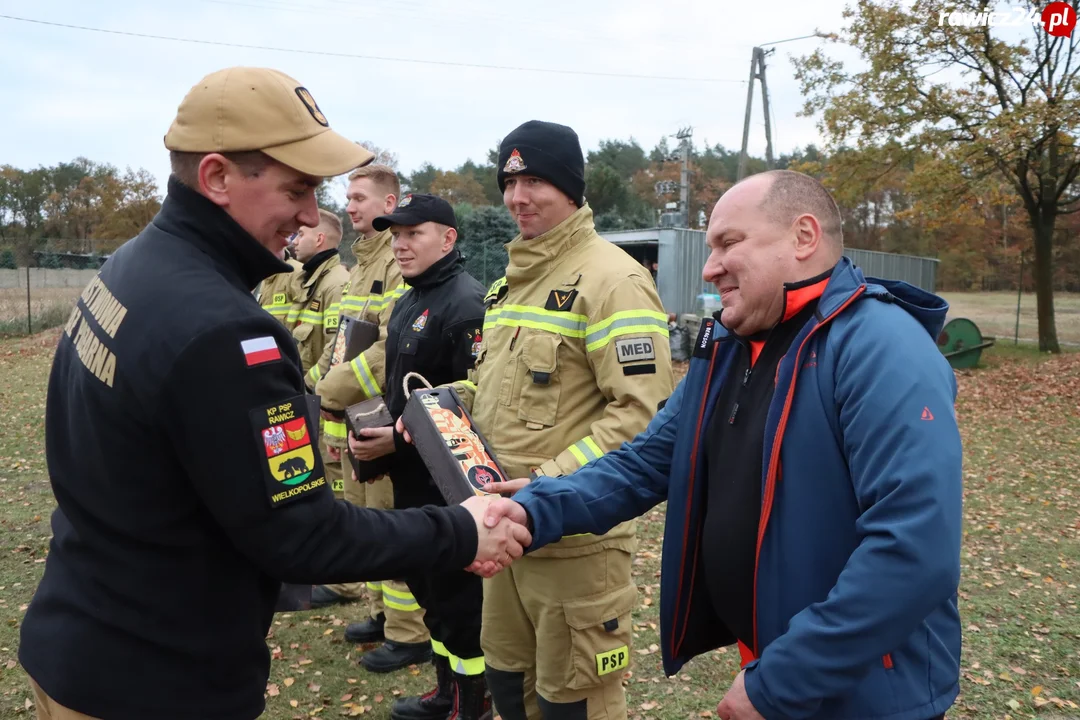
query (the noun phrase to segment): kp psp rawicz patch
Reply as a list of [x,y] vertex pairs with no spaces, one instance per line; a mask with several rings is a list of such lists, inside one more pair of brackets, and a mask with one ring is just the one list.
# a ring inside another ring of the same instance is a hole
[[250,415],[260,456],[265,459],[264,474],[270,504],[275,507],[326,489],[327,484],[321,458],[312,442],[312,437],[305,412],[307,406],[304,396],[298,396],[273,405],[252,410]]

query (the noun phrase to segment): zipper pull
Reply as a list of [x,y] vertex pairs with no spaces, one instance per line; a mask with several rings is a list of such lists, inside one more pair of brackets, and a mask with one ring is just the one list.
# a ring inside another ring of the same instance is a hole
[[518,326],[515,332],[509,345],[509,351],[513,351],[518,336],[520,332],[521,326]]
[[739,403],[736,402],[732,409],[730,416],[728,421],[729,425],[734,425],[736,417],[739,407]]
[[742,383],[742,387],[746,387],[751,376],[752,370],[748,368],[744,372],[744,377]]

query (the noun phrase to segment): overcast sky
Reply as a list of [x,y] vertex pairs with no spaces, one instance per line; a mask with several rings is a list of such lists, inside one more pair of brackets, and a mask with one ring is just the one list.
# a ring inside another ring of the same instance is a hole
[[[780,0],[770,3],[733,3],[714,0],[535,0],[529,3],[488,0],[189,0],[185,3],[149,0],[0,0],[0,14],[117,31],[274,48],[580,72],[675,76],[699,80],[636,79],[475,68],[228,47],[125,36],[0,19],[0,84],[5,110],[0,116],[0,163],[28,169],[84,156],[99,162],[150,169],[163,191],[169,167],[162,139],[183,96],[204,74],[233,65],[269,66],[285,72],[310,89],[334,129],[355,140],[368,140],[399,154],[401,171],[410,172],[427,160],[447,170],[470,158],[480,162],[497,140],[526,119],[544,119],[575,127],[587,152],[605,138],[635,138],[647,149],[682,126],[693,126],[695,145],[720,143],[736,150],[741,141],[751,49],[757,44],[841,28],[844,0]],[[814,119],[796,117],[802,103],[789,56],[811,52],[820,41],[813,39],[780,45],[769,59],[768,79],[774,119],[775,154],[820,141]],[[760,90],[756,89],[749,151],[764,156],[764,134]]]

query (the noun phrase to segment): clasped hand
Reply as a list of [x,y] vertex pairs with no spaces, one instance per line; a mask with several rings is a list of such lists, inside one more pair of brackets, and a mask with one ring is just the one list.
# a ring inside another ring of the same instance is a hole
[[489,578],[509,566],[513,560],[519,558],[532,541],[532,537],[524,523],[519,523],[501,514],[500,510],[493,508],[496,503],[512,501],[490,496],[474,496],[461,503],[472,515],[477,527],[478,539],[477,553],[473,563],[465,569]]

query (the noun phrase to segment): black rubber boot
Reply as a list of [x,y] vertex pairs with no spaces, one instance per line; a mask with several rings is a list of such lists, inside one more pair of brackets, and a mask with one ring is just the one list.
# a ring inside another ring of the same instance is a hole
[[460,675],[455,673],[453,677],[454,685],[454,708],[446,720],[491,720],[493,714],[491,697],[488,691],[484,674],[469,676]]
[[453,709],[454,697],[454,681],[448,658],[436,654],[433,658],[437,681],[436,687],[425,695],[402,698],[395,701],[391,707],[391,720],[446,720]]
[[383,645],[363,655],[359,660],[359,664],[369,671],[377,673],[389,673],[416,664],[422,664],[430,661],[432,654],[430,643],[400,643],[390,640],[386,640]]
[[384,630],[386,621],[385,614],[380,612],[375,618],[370,618],[362,623],[351,623],[346,627],[345,634],[345,640],[355,643],[374,643],[381,642],[385,640]]
[[313,588],[311,595],[311,608],[318,608],[330,606],[336,604],[346,604],[354,602],[354,599],[343,596],[325,586],[320,585]]

